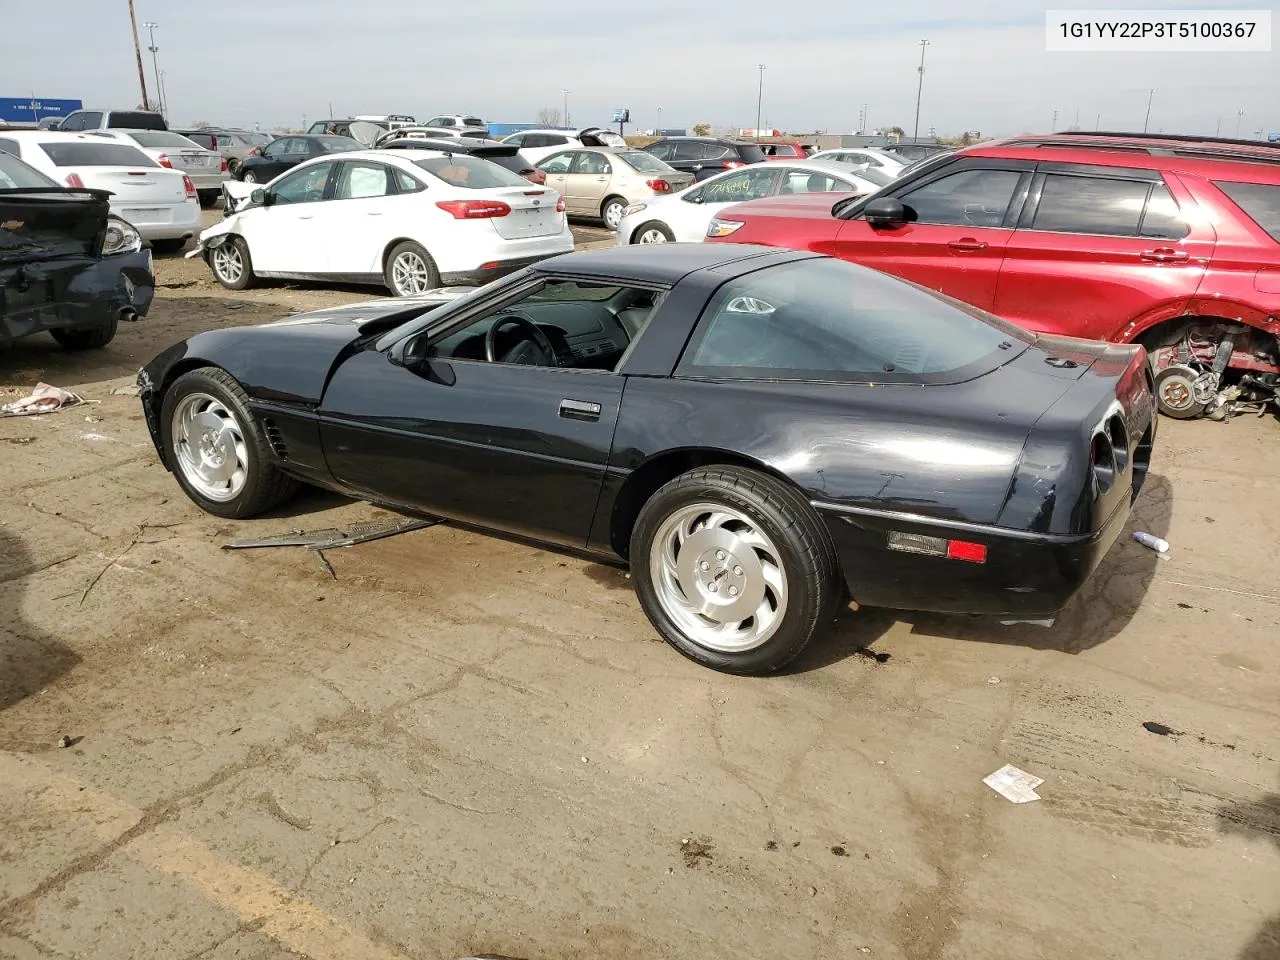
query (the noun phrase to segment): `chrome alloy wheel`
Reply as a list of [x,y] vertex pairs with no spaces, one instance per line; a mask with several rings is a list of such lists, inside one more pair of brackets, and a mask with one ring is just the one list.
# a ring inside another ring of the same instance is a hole
[[227,241],[212,251],[213,268],[219,279],[229,284],[236,284],[244,274],[244,262],[238,244],[233,241]]
[[413,250],[406,250],[396,257],[392,265],[392,281],[397,293],[403,296],[409,296],[423,293],[431,289],[428,266],[423,257]]
[[603,212],[603,220],[606,226],[609,230],[616,231],[624,214],[626,205],[618,201],[611,201],[605,208]]
[[220,502],[232,500],[243,490],[248,476],[247,448],[243,429],[230,409],[220,400],[207,393],[194,393],[183,398],[174,411],[171,427],[172,449],[176,463],[188,483],[207,499]]
[[650,571],[657,599],[673,624],[693,642],[712,651],[730,654],[747,652],[761,646],[776,632],[785,614],[788,597],[787,577],[777,547],[753,520],[734,508],[701,501],[681,508],[665,519],[651,543]]
[[666,235],[661,229],[651,227],[641,232],[637,241],[640,244],[647,244],[664,243],[668,242]]

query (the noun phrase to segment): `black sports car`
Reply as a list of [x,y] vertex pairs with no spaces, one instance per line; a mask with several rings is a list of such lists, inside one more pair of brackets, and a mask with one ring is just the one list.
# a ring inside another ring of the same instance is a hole
[[280,137],[260,148],[255,148],[241,163],[236,173],[237,178],[249,183],[266,183],[300,163],[313,158],[330,154],[365,149],[361,143],[351,137],[330,135],[318,136],[297,135]]
[[1026,618],[1052,616],[1073,595],[1117,538],[1146,475],[1155,429],[1150,377],[1142,348],[1037,337],[978,311],[869,269],[808,253],[749,246],[657,245],[568,255],[546,260],[453,301],[388,300],[323,311],[275,324],[202,333],[163,352],[138,375],[145,414],[162,460],[196,504],[222,517],[249,517],[279,504],[302,480],[406,511],[438,515],[629,564],[642,606],[659,632],[683,654],[717,669],[745,673],[773,671],[799,653],[848,594],[863,604]]

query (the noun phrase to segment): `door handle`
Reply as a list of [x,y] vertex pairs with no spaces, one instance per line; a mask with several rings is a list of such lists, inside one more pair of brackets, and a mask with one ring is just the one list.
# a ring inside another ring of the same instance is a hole
[[312,219],[314,215],[304,214],[299,214],[297,219],[303,220],[307,220]]
[[384,213],[377,211],[366,211],[366,216],[382,216]]
[[599,421],[602,409],[600,403],[588,402],[565,398],[560,402],[559,413],[560,418],[588,421]]
[[596,182],[608,182],[608,178],[606,177],[598,177]]
[[948,242],[947,246],[953,250],[961,252],[977,252],[987,249],[988,243],[964,236],[964,238]]
[[1190,258],[1188,252],[1166,247],[1143,251],[1140,255],[1142,261],[1160,263],[1178,263],[1187,262]]

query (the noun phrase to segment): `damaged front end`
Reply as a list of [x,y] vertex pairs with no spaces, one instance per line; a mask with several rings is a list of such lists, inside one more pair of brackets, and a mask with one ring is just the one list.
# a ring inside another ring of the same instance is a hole
[[1280,342],[1275,336],[1249,325],[1208,321],[1192,323],[1178,329],[1176,337],[1149,347],[1155,374],[1155,392],[1161,413],[1177,419],[1191,419],[1203,416],[1219,420],[1243,413],[1263,414],[1270,408],[1280,411]]
[[0,344],[38,332],[50,332],[66,342],[80,331],[112,330],[118,320],[133,320],[147,313],[152,300],[154,287],[150,249],[143,249],[141,238],[129,223],[110,214],[106,191],[41,187],[0,190]]

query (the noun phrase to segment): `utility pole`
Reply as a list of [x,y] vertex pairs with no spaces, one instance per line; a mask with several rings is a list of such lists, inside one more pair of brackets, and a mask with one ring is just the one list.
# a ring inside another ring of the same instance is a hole
[[1145,134],[1148,130],[1152,102],[1154,94],[1154,88],[1150,88],[1149,93],[1148,102],[1143,127],[1143,131]]
[[134,0],[128,0],[128,4],[139,79],[142,98],[141,104],[145,110],[149,105],[149,100],[145,80],[145,74],[138,35]]
[[919,120],[922,94],[924,67],[926,48],[931,42],[925,38],[919,41],[921,49],[921,53],[920,64],[918,68],[918,83],[917,100],[913,133],[913,141],[918,139]]
[[166,85],[167,71],[161,70],[159,76],[159,93],[162,106],[163,114],[167,119],[171,119],[169,109],[169,104],[167,98]]
[[655,133],[661,134],[658,132],[662,129],[661,124],[662,107],[660,104],[657,108],[657,128]]
[[1095,131],[1100,131],[1100,125],[1101,115],[1102,114],[1098,113],[1095,122]]
[[1236,138],[1238,139],[1240,135],[1240,130],[1242,121],[1246,111],[1242,107],[1237,110],[1237,117]]
[[1056,127],[1058,114],[1058,110],[1055,108],[1053,112],[1051,126],[1051,132],[1056,132]]
[[1080,130],[1079,123],[1079,107],[1077,107],[1075,111],[1075,120],[1073,125],[1076,130]]
[[1222,117],[1220,113],[1217,119],[1217,124],[1215,130],[1215,138],[1219,137],[1220,135]]
[[570,126],[568,102],[569,92],[570,92],[568,88],[564,88],[563,91],[564,104],[563,113],[563,123],[566,128]]
[[148,48],[153,58],[153,71],[157,92],[159,109],[163,116],[165,108],[158,65],[158,49],[154,39],[154,31],[159,25],[152,21],[147,21],[142,25],[148,30],[149,38],[149,44]]
[[761,137],[760,130],[762,111],[763,78],[766,68],[766,64],[758,64],[759,76],[757,107],[757,113],[755,133],[755,138],[758,143]]

